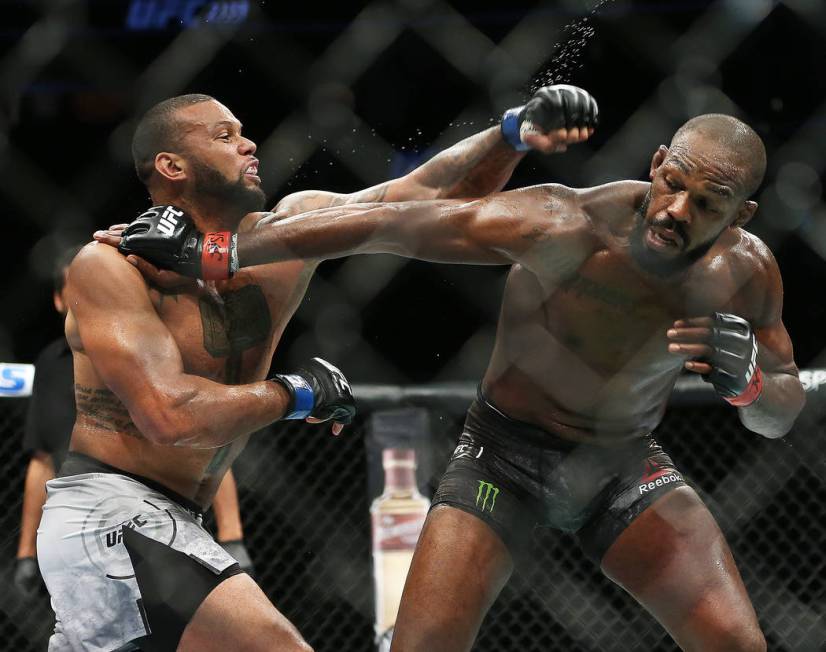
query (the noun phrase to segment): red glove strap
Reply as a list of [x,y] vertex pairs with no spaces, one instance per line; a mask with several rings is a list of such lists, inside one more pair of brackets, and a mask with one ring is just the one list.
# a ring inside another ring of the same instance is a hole
[[724,397],[727,402],[737,407],[745,407],[755,402],[762,392],[763,384],[763,378],[761,369],[757,367],[746,389],[739,395],[735,397],[729,398]]
[[204,280],[224,280],[230,278],[230,252],[231,232],[227,231],[204,233],[201,260],[201,275]]

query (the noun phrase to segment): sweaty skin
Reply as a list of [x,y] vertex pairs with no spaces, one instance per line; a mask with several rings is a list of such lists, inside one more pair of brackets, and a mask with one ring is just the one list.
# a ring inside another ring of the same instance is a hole
[[[742,424],[765,437],[779,437],[788,431],[805,401],[788,335],[782,322],[782,285],[777,265],[764,243],[742,229],[758,206],[747,199],[762,177],[761,165],[742,164],[756,147],[726,150],[726,128],[743,129],[728,117],[709,116],[653,155],[648,182],[623,181],[583,190],[544,185],[489,196],[475,201],[424,201],[332,208],[282,220],[265,215],[252,233],[238,236],[240,266],[265,261],[380,252],[443,262],[510,265],[492,357],[481,384],[487,399],[508,416],[537,425],[563,438],[606,446],[651,432],[660,421],[675,380],[683,368],[693,373],[708,374],[712,335],[709,316],[715,312],[733,313],[749,321],[756,337],[764,382],[762,394],[750,405],[737,408]],[[601,570],[649,611],[684,650],[765,652],[766,641],[723,534],[695,491],[684,485],[657,499],[623,530],[600,559]],[[442,503],[429,513],[406,580],[392,643],[392,652],[452,652],[470,650],[484,616],[512,572],[512,554],[498,534],[478,515]]]
[[[71,448],[129,472],[148,477],[201,504],[208,505],[225,471],[242,449],[250,433],[281,417],[289,397],[280,385],[263,380],[279,338],[303,296],[320,258],[254,266],[223,282],[178,282],[133,256],[128,261],[113,248],[93,242],[74,261],[69,276],[70,310],[65,329],[74,354],[78,413]],[[179,109],[188,156],[158,154],[154,166],[166,185],[153,193],[153,203],[173,203],[187,212],[201,230],[251,231],[262,218],[262,214],[234,215],[214,197],[198,191],[197,175],[206,166],[226,180],[250,187],[260,187],[254,144],[241,135],[241,125],[228,109],[214,100]],[[314,209],[354,203],[482,195],[500,190],[523,155],[504,143],[497,127],[463,140],[404,177],[351,195],[312,191],[299,192],[282,199],[271,214],[283,217]],[[534,135],[534,146],[549,152],[586,139],[593,130]]]
[[[738,410],[748,428],[769,437],[782,436],[790,428],[804,401],[789,337],[781,321],[782,285],[776,262],[763,242],[740,228],[752,215],[757,204],[736,201],[732,173],[715,165],[713,145],[702,140],[692,150],[660,148],[652,161],[651,183],[623,181],[583,190],[544,185],[498,194],[475,201],[410,202],[381,206],[356,206],[317,211],[285,220],[265,216],[251,235],[238,237],[240,266],[264,260],[345,256],[354,253],[387,252],[431,261],[510,265],[493,354],[481,386],[487,397],[510,417],[534,423],[569,440],[611,442],[650,433],[661,419],[672,388],[682,368],[706,374],[709,366],[698,360],[709,334],[703,320],[716,311],[736,314],[751,322],[759,344],[758,360],[766,379],[762,396],[755,404]],[[645,258],[655,258],[662,270],[646,265]],[[682,269],[680,258],[691,258]]]

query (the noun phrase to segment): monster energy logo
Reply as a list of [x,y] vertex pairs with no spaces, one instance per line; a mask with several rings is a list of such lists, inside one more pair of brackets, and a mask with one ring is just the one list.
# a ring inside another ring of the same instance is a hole
[[476,500],[476,506],[479,507],[481,502],[481,510],[484,512],[488,504],[488,500],[490,500],[490,506],[488,511],[492,513],[495,506],[495,501],[499,491],[499,489],[488,482],[480,480]]

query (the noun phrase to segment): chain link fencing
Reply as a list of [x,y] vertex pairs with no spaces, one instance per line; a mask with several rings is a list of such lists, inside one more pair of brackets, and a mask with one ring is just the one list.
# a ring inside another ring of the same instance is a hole
[[[255,435],[234,466],[247,544],[259,584],[283,613],[294,622],[317,652],[365,652],[374,648],[374,595],[369,506],[381,489],[381,464],[368,423],[372,412],[411,404],[426,408],[430,427],[414,443],[419,459],[418,481],[423,494],[431,497],[460,433],[464,410],[475,390],[471,384],[409,387],[355,387],[366,409],[345,435],[334,439],[326,430],[301,423],[277,424]],[[826,372],[803,372],[810,400],[793,431],[782,440],[768,440],[747,431],[739,424],[735,412],[695,383],[681,381],[658,435],[659,441],[707,503],[727,537],[773,652],[822,652],[826,647],[826,456],[826,396]],[[517,560],[515,573],[486,619],[473,650],[480,652],[511,650],[546,652],[670,652],[677,649],[662,628],[582,554],[572,536],[538,527],[530,555]],[[0,400],[0,463],[7,473],[1,496],[3,541],[0,571],[9,587],[16,542],[26,461],[19,449],[25,399]],[[54,619],[45,596],[27,605],[11,589],[0,593],[0,650],[43,650]]]
[[[826,253],[826,82],[821,74],[801,75],[826,56],[826,5],[820,0],[539,0],[514,10],[482,11],[475,4],[429,0],[380,0],[307,18],[314,9],[263,1],[67,0],[59,2],[3,2],[0,62],[0,195],[6,236],[20,245],[9,250],[11,273],[0,281],[0,360],[27,360],[60,329],[49,302],[53,253],[100,227],[129,219],[148,205],[129,161],[129,141],[137,116],[156,101],[184,92],[210,92],[234,110],[258,145],[262,179],[274,198],[309,187],[349,192],[403,173],[445,147],[485,126],[506,107],[522,103],[535,82],[570,81],[591,90],[601,103],[602,125],[593,139],[560,156],[531,155],[515,174],[514,186],[555,181],[579,187],[622,178],[644,178],[652,153],[687,118],[703,112],[731,112],[759,129],[770,153],[767,178],[757,197],[762,208],[749,228],[775,251],[786,282],[784,316],[802,364],[823,365],[825,303],[812,295],[812,281],[824,276]],[[430,433],[419,449],[421,491],[430,495],[460,432],[462,415],[473,393],[442,385],[437,393],[406,384],[480,377],[492,345],[505,270],[424,264],[385,255],[324,263],[279,345],[277,364],[285,369],[315,354],[335,361],[353,381],[405,383],[396,389],[361,387],[373,410],[413,403],[429,410]],[[368,410],[346,436],[338,439],[299,424],[279,425],[256,436],[235,466],[247,539],[261,586],[318,651],[362,652],[373,646],[373,596],[369,506],[381,483],[381,467],[369,438]],[[773,651],[822,652],[824,644],[824,420],[813,374],[806,411],[785,441],[767,441],[740,428],[733,411],[685,390],[661,427],[660,441],[704,497],[730,541]],[[660,628],[582,556],[571,537],[540,529],[531,559],[522,561],[480,632],[476,650],[650,651],[675,649]],[[3,542],[0,569],[9,587],[26,461],[19,449],[25,400],[0,398],[0,466],[7,476],[1,492]],[[42,650],[53,620],[46,597],[27,605],[11,590],[0,592],[0,650]],[[409,297],[427,297],[428,315]]]

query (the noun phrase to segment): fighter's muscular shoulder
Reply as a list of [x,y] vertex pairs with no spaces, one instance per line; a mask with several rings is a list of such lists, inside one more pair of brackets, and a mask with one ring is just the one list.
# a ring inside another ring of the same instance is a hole
[[540,255],[529,261],[531,269],[540,277],[557,277],[564,276],[580,266],[593,254],[605,248],[607,242],[625,229],[633,212],[643,197],[646,185],[635,182],[618,182],[589,188],[575,189],[556,184],[547,184],[523,189],[532,199],[533,209],[525,227],[529,229],[525,236],[545,245],[539,250]]
[[732,301],[740,310],[739,314],[748,317],[756,328],[778,320],[782,304],[782,280],[776,260],[768,247],[759,237],[742,229],[736,228],[729,231],[721,244],[730,245],[711,261],[712,266],[727,268],[733,286],[736,290]]

